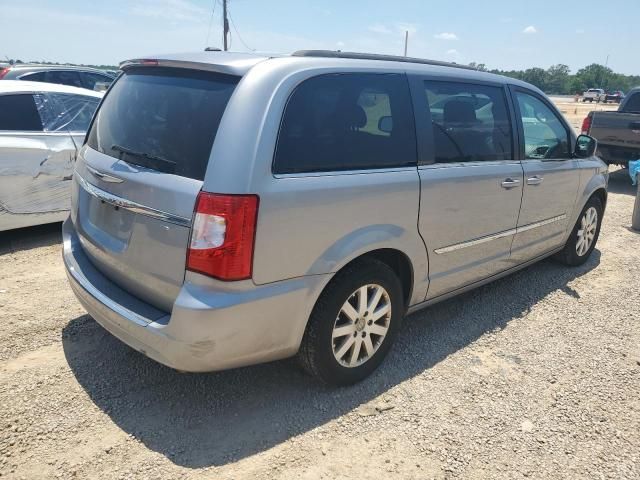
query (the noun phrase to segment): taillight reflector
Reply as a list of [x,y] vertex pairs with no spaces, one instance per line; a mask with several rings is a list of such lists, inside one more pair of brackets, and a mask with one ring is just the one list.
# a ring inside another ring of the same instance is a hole
[[585,118],[582,123],[581,132],[583,134],[588,134],[591,127],[592,119],[590,115],[586,117]]
[[193,226],[186,264],[186,269],[227,281],[239,280],[251,278],[254,246],[259,197],[255,195],[229,195],[200,192],[196,201]]
[[7,67],[5,68],[0,68],[0,79],[1,79],[9,72],[10,68],[11,67]]

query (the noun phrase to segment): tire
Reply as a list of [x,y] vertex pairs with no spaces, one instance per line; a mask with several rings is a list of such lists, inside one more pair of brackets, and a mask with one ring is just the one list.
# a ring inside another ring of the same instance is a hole
[[[603,211],[603,205],[599,198],[592,196],[587,202],[582,211],[565,245],[564,249],[555,256],[556,260],[569,266],[578,266],[585,263],[593,251],[597,242],[599,235],[601,226]],[[591,240],[586,250],[584,244],[580,244],[580,239],[579,232],[584,231],[583,226],[583,220],[587,221],[587,215],[592,208],[597,214],[594,226],[588,227],[587,231],[591,231],[592,235]]]
[[[390,349],[400,327],[405,311],[403,292],[400,281],[392,269],[384,263],[372,258],[354,262],[338,273],[325,289],[317,301],[311,314],[298,354],[298,360],[305,371],[326,383],[336,385],[348,385],[356,383],[367,377],[380,365]],[[362,288],[366,288],[366,297],[370,305],[377,296],[378,291],[376,287],[381,287],[383,291],[380,295],[376,314],[380,315],[389,304],[391,312],[374,321],[374,312],[367,312],[364,316],[358,307]],[[386,334],[380,335],[386,325]],[[345,306],[348,301],[353,310]]]

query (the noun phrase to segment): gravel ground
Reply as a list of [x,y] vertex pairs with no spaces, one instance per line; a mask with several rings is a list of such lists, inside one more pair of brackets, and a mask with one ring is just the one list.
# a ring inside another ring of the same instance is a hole
[[640,236],[629,229],[634,193],[623,170],[612,174],[610,198],[598,247],[587,264],[573,270],[547,260],[507,278],[410,316],[385,364],[368,380],[351,388],[333,389],[316,384],[287,361],[213,374],[180,374],[153,362],[114,339],[85,314],[67,286],[60,258],[58,226],[21,230],[0,236],[0,474],[10,478],[281,478],[286,479],[373,478],[640,478]]

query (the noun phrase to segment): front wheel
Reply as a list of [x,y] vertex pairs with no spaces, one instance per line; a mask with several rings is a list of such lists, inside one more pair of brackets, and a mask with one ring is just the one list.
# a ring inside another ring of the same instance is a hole
[[577,221],[563,250],[556,255],[556,259],[567,265],[574,266],[581,265],[586,262],[594,249],[599,236],[603,212],[603,206],[599,198],[595,197],[591,197],[583,209]]
[[381,363],[387,354],[399,329],[404,313],[404,304],[401,284],[393,270],[383,262],[371,259],[355,262],[336,275],[319,298],[310,317],[298,355],[299,362],[307,372],[327,383],[338,385],[347,385],[355,383],[370,375]]

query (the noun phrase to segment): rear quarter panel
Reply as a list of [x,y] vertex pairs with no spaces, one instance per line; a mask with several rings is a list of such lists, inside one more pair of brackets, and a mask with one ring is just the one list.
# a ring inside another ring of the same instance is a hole
[[[324,61],[315,59],[307,64],[299,59],[280,58],[267,61],[257,65],[242,79],[228,105],[217,134],[203,188],[207,191],[222,193],[258,193],[260,200],[252,277],[257,285],[291,278],[335,272],[361,254],[380,248],[395,248],[411,259],[414,273],[413,299],[424,300],[427,283],[427,261],[426,250],[417,230],[419,199],[419,179],[416,167],[370,171],[274,176],[271,169],[281,117],[290,94],[305,79],[321,74],[343,72],[379,72],[381,67],[354,66],[346,61],[343,68],[335,59]],[[388,72],[405,73],[403,68],[389,68]]]

